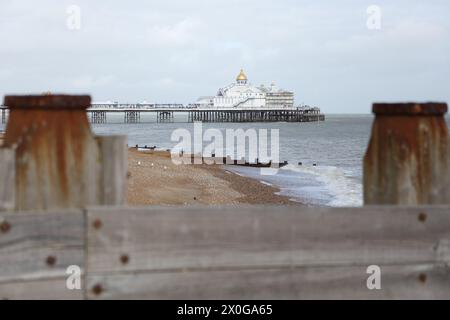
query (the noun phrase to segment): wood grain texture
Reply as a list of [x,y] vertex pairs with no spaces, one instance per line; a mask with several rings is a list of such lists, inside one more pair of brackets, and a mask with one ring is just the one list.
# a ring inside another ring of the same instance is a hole
[[101,171],[102,199],[101,203],[107,205],[124,205],[126,201],[127,175],[127,136],[98,136],[96,138],[99,144],[102,162]]
[[[19,108],[11,109],[5,136],[5,146],[15,148],[16,154],[15,166],[16,170],[15,184],[16,188],[16,210],[52,210],[64,208],[82,208],[88,205],[100,205],[100,187],[99,173],[101,165],[99,161],[99,147],[91,132],[85,110],[79,109],[61,109],[57,111],[43,108]],[[43,98],[39,96],[36,101]]]
[[[391,299],[406,298],[417,299],[450,298],[449,242],[450,236],[450,212],[447,207],[418,207],[414,208],[396,207],[334,208],[267,207],[188,208],[91,208],[88,212],[88,252],[87,297],[94,299],[267,299],[310,299],[314,298],[337,299]],[[367,290],[367,267],[374,263],[382,268],[382,291]],[[102,289],[95,292],[94,287]]]
[[372,106],[375,116],[368,146],[363,161],[363,196],[365,204],[415,205],[434,204],[450,204],[449,161],[450,145],[448,128],[444,116],[444,112],[434,113],[437,109],[447,110],[447,105],[443,103],[433,103],[381,104],[377,103]]
[[[82,210],[67,210],[63,212],[40,212],[0,214],[0,221],[8,227],[0,233],[0,284],[16,283],[21,281],[26,282],[44,279],[50,282],[54,279],[67,278],[66,270],[69,265],[79,265],[83,270],[85,258],[84,253],[85,241],[84,226],[85,220]],[[7,286],[0,286],[0,296],[4,295]]]
[[15,206],[15,150],[7,148],[0,147],[0,206],[0,211],[13,210]]
[[59,278],[41,279],[29,281],[17,281],[0,283],[0,300],[8,299],[9,300],[80,300],[84,298],[84,290],[68,290],[66,286],[66,277],[57,277]]
[[[397,299],[401,298],[422,299],[450,298],[450,208],[446,206],[419,207],[310,208],[294,207],[154,207],[138,208],[116,207],[92,207],[85,212],[81,211],[0,213],[0,222],[3,226],[0,233],[0,298],[15,299],[79,298],[106,299],[152,298],[171,299],[310,299],[314,298],[335,299]],[[80,265],[85,273],[84,291],[66,289],[66,270],[69,265]],[[373,264],[381,267],[382,290],[367,290],[367,267]]]
[[[450,279],[448,268],[430,265],[386,266],[381,265],[381,290],[369,290],[366,284],[367,278],[366,267],[359,266],[315,267],[310,267],[275,269],[241,269],[229,270],[170,272],[132,273],[105,274],[88,277],[87,291],[88,299],[450,299],[449,283]],[[101,294],[92,289],[100,284],[102,288]]]
[[[113,209],[101,208],[88,210],[88,265],[90,272],[151,271],[198,268],[276,267],[357,265],[430,263],[448,261],[450,230],[450,211],[445,207],[402,208],[396,207],[334,208],[265,207],[231,207],[219,209],[205,208],[187,208],[154,207],[138,209],[123,208]],[[91,227],[96,220],[101,221],[102,226],[99,230]]]

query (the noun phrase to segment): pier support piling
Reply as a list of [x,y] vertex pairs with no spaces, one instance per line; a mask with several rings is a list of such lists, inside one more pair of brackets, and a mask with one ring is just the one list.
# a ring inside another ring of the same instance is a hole
[[[261,110],[255,109],[198,109],[194,110],[190,109],[185,110],[181,109],[171,110],[170,108],[162,109],[141,109],[137,107],[133,109],[127,109],[123,110],[115,109],[108,110],[108,109],[97,110],[93,109],[88,110],[89,119],[91,123],[106,123],[107,119],[106,115],[111,112],[124,112],[124,123],[141,123],[141,113],[156,113],[156,122],[175,122],[175,113],[187,113],[187,118],[188,122],[200,121],[201,122],[275,122],[279,121],[292,122],[298,122],[321,121],[325,119],[323,114],[318,111],[312,110],[308,111],[297,109],[288,110],[272,109]],[[2,119],[6,117],[2,115]]]
[[140,121],[140,111],[125,111],[124,118],[124,122],[127,123],[139,123]]
[[157,113],[157,122],[173,122],[174,120],[174,112],[172,111],[162,111]]
[[89,111],[89,120],[91,123],[98,124],[105,123],[107,122],[106,115],[106,111]]

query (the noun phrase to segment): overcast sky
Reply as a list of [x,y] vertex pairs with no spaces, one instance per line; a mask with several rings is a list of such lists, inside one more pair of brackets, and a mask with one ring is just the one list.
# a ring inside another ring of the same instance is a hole
[[[218,88],[233,82],[240,69],[244,69],[251,83],[258,85],[275,81],[278,86],[295,92],[296,102],[319,106],[327,113],[368,113],[373,101],[388,101],[425,100],[450,101],[450,0],[427,1],[393,0],[380,1],[342,0],[338,1],[258,0],[165,0],[159,1],[69,0],[0,0],[0,94],[56,92],[61,93],[90,93],[95,101],[113,100],[123,102],[189,103],[204,95],[214,95]],[[381,29],[369,29],[367,25],[369,5],[377,5],[381,10]],[[70,5],[77,5],[81,11],[80,28],[73,24],[75,15],[66,11]]]

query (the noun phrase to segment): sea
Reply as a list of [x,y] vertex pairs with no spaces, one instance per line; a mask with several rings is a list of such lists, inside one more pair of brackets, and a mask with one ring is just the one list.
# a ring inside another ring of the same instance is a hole
[[[311,206],[362,206],[362,160],[368,144],[373,119],[373,115],[326,115],[326,121],[297,123],[291,122],[256,123],[202,123],[203,134],[207,129],[219,129],[226,138],[226,129],[253,129],[257,132],[265,128],[270,135],[271,130],[278,130],[279,140],[279,162],[287,161],[288,165],[281,168],[274,174],[266,175],[258,168],[235,166],[226,166],[228,170],[244,176],[255,178],[265,184],[276,186],[280,189],[279,194],[287,196],[293,200]],[[175,115],[174,122],[157,123],[155,117],[149,114],[141,115],[141,122],[136,124],[123,124],[123,114],[108,114],[108,124],[91,124],[94,133],[100,135],[128,135],[128,146],[155,146],[159,149],[172,150],[177,146],[178,141],[172,141],[172,136],[175,131],[190,132],[194,137],[194,124],[187,122],[185,117]],[[245,151],[249,149],[249,144],[245,142]],[[0,130],[4,130],[4,125],[0,125]],[[210,143],[204,142],[204,147]]]
[[[259,123],[202,123],[203,133],[209,129],[219,129],[226,138],[226,129],[243,130],[253,129],[259,133],[261,129],[266,129],[270,136],[271,130],[278,129],[279,141],[279,162],[287,161],[288,165],[281,168],[274,174],[267,175],[259,168],[236,166],[227,166],[227,169],[241,175],[257,179],[263,183],[276,186],[280,189],[279,194],[287,196],[293,200],[312,206],[362,206],[362,160],[368,144],[373,116],[369,115],[326,115],[326,121],[301,123],[287,122]],[[93,131],[99,135],[122,134],[128,135],[128,145],[155,146],[159,149],[169,149],[174,150],[179,141],[172,141],[172,135],[174,131],[179,130],[189,131],[194,139],[194,125],[176,116],[173,123],[157,123],[155,118],[141,118],[141,122],[137,124],[123,124],[123,115],[108,116],[108,124],[92,124]],[[245,147],[248,155],[249,144],[245,142]],[[209,145],[204,141],[203,146]]]

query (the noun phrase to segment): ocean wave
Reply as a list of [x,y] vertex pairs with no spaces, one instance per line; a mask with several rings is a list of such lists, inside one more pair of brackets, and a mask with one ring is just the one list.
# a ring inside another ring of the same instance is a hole
[[290,164],[280,169],[284,170],[288,170],[314,176],[326,189],[330,195],[331,198],[326,205],[335,207],[346,206],[362,206],[362,186],[358,179],[352,176],[342,168],[331,166],[311,166],[307,165],[301,166]]

